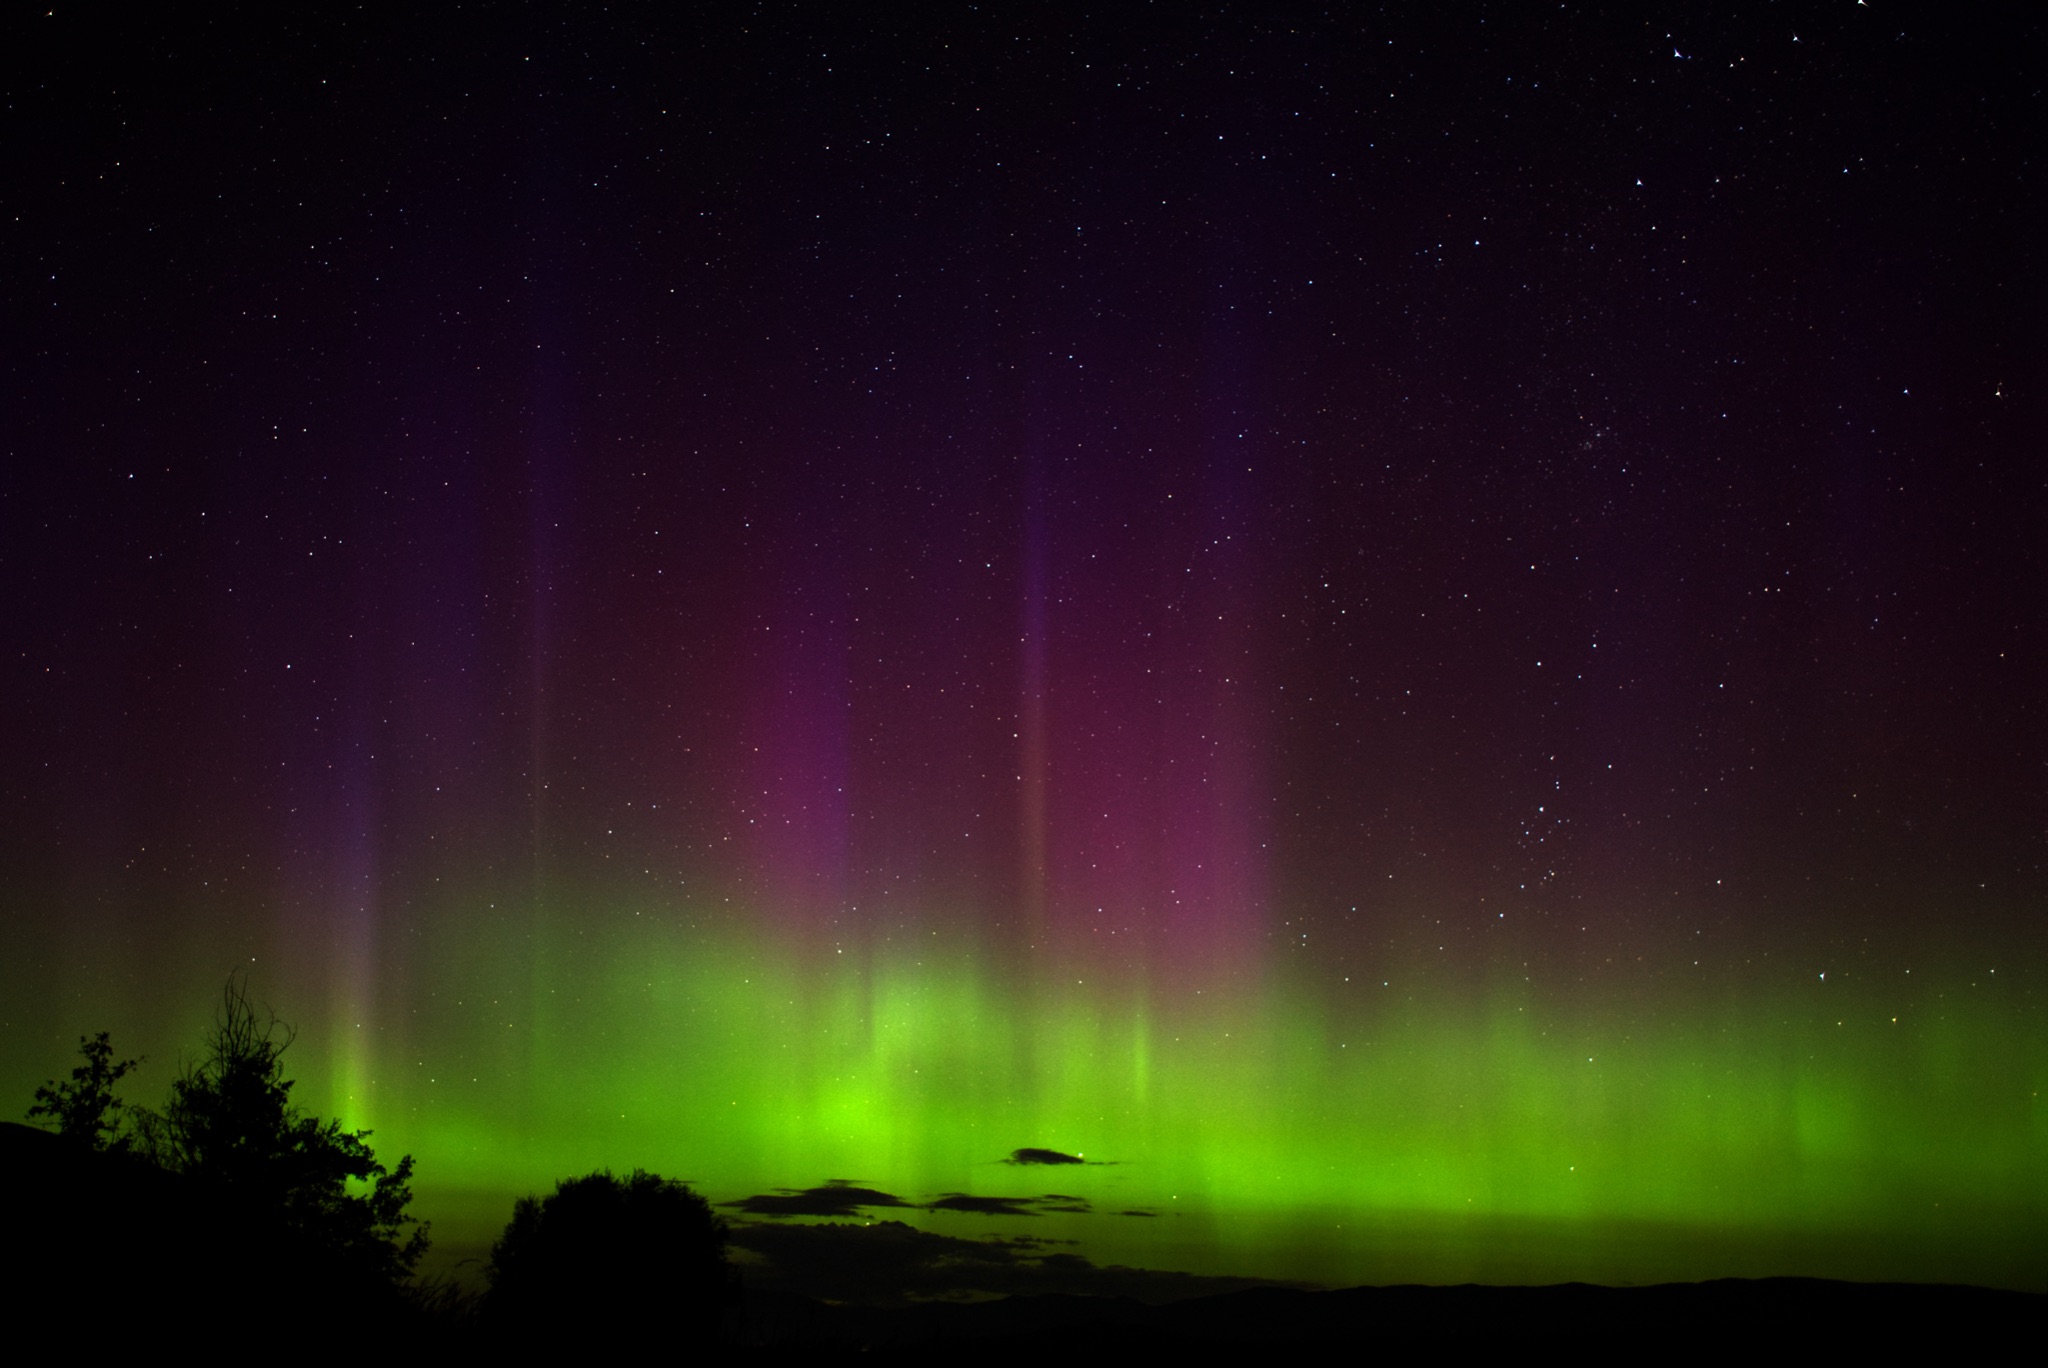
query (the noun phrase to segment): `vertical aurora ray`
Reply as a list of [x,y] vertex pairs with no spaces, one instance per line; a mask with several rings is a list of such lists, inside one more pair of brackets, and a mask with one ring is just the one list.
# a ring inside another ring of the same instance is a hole
[[327,1100],[300,1099],[354,1129],[374,1128],[372,1065],[363,1023],[379,1019],[378,967],[381,920],[378,900],[383,883],[377,864],[377,800],[370,772],[375,749],[361,698],[353,700],[348,728],[343,734],[339,802],[344,811],[334,814],[330,829],[335,833],[334,862],[325,888],[310,891],[293,902],[321,910],[308,932],[328,939],[321,956],[327,966],[325,1014],[333,1067]]
[[[27,328],[0,364],[0,564],[14,588],[0,682],[0,1070],[16,1116],[89,1031],[148,1057],[136,1100],[159,1099],[233,971],[300,1033],[295,1097],[418,1158],[419,1193],[449,1262],[484,1247],[516,1196],[596,1166],[660,1168],[725,1199],[852,1177],[911,1199],[1058,1188],[1093,1207],[1023,1220],[898,1208],[929,1230],[1052,1234],[1101,1261],[1341,1282],[1814,1273],[2048,1283],[2048,1057],[2040,469],[2038,176],[2009,130],[2038,120],[2037,20],[1930,14],[1899,35],[1865,8],[1663,43],[1591,14],[1436,7],[1277,24],[1250,10],[1199,26],[976,11],[885,35],[794,15],[411,26],[138,34],[110,68],[106,36],[61,6],[21,31],[0,293]],[[1088,1157],[1053,1169],[1004,1166],[1020,1146]]]
[[1048,583],[1044,453],[1034,446],[1026,457],[1020,556],[1019,671],[1017,707],[1018,866],[1017,883],[1020,918],[1028,947],[1043,946],[1047,936],[1047,869]]
[[[1011,726],[954,730],[985,749],[960,755],[903,743],[959,707],[912,668],[929,643],[862,636],[844,559],[829,548],[762,580],[737,611],[751,642],[728,666],[733,732],[708,748],[719,806],[643,813],[639,788],[552,805],[536,682],[530,881],[505,868],[383,894],[432,931],[404,959],[431,998],[360,1045],[335,1029],[327,1058],[305,1061],[420,1159],[422,1201],[470,1222],[443,1229],[453,1254],[489,1238],[493,1195],[541,1188],[564,1173],[632,1162],[685,1176],[719,1199],[848,1177],[917,1199],[1051,1187],[1086,1197],[1099,1215],[1051,1225],[1105,1259],[1224,1272],[1269,1268],[1314,1281],[1702,1277],[1729,1270],[1927,1277],[1946,1269],[2019,1286],[2041,1271],[2029,1234],[2048,1218],[2047,1042],[2029,996],[2039,965],[2008,959],[2003,983],[1971,979],[1961,945],[1931,942],[1917,975],[1699,972],[1688,938],[1649,936],[1650,979],[1578,961],[1539,925],[1447,949],[1443,923],[1478,895],[1454,877],[1356,902],[1349,924],[1303,915],[1268,866],[1266,825],[1285,781],[1271,731],[1247,705],[1270,653],[1243,621],[1265,593],[1255,555],[1216,511],[1115,544],[1054,515],[1056,489],[1025,523],[1015,562],[1020,628],[987,673],[1018,681]],[[996,793],[958,789],[1011,823],[993,842],[934,856],[961,814],[940,803],[892,808],[883,799],[905,769],[936,779],[970,768],[1002,777]],[[633,823],[699,844],[688,891],[616,837]],[[391,882],[360,824],[333,823],[336,858],[369,884]],[[1056,1178],[1000,1165],[1025,1145],[1088,1157]],[[1750,932],[1750,953],[1793,962],[1799,947]],[[892,1212],[937,1231],[954,1216]]]
[[[1118,983],[1021,984],[979,951],[945,943],[827,964],[755,931],[688,938],[635,929],[556,953],[575,966],[574,1040],[558,1043],[575,1069],[515,1126],[493,1121],[489,1089],[453,1106],[445,1089],[400,1089],[423,1165],[457,1188],[541,1183],[549,1171],[630,1152],[728,1197],[846,1176],[918,1197],[1049,1184],[994,1163],[1021,1144],[1062,1148],[1105,1165],[1060,1171],[1056,1185],[1104,1209],[1160,1212],[1159,1238],[1198,1239],[1207,1268],[1248,1267],[1291,1246],[1294,1275],[1336,1282],[1390,1271],[1390,1250],[1437,1230],[1431,1276],[1613,1277],[1626,1267],[1705,1277],[1719,1256],[1757,1274],[1802,1266],[1786,1250],[1827,1247],[1837,1272],[1920,1276],[1967,1248],[1972,1276],[2017,1285],[2042,1270],[2029,1236],[2047,1216],[2048,1041],[2007,1025],[2024,996],[1935,971],[1928,1003],[1894,1023],[1889,984],[1783,985],[1764,1003],[1695,992],[1649,1018],[1506,984],[1422,1002],[1389,986],[1344,1007],[1284,978],[1232,999],[1142,1006]],[[1097,1225],[1084,1233],[1145,1262],[1137,1235]]]
[[819,547],[761,615],[758,672],[748,690],[737,746],[741,790],[737,798],[743,861],[762,902],[790,936],[814,941],[831,940],[853,902],[851,808],[854,798],[850,743],[852,666],[839,558],[833,548]]

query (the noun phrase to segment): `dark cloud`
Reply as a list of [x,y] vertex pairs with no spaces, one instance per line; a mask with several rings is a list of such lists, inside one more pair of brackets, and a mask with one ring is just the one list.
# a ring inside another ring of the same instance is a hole
[[876,1305],[1010,1295],[1059,1294],[1125,1297],[1156,1304],[1214,1293],[1282,1285],[1258,1279],[1218,1277],[1116,1266],[1100,1266],[1070,1248],[1071,1242],[1019,1236],[972,1239],[921,1231],[902,1222],[890,1220],[861,1225],[742,1222],[733,1229],[732,1242],[742,1253],[749,1285],[828,1300]]
[[984,1196],[950,1191],[929,1202],[915,1203],[878,1189],[856,1185],[853,1180],[835,1179],[807,1189],[781,1189],[721,1203],[722,1207],[752,1216],[779,1217],[857,1218],[870,1208],[916,1209],[993,1216],[1031,1217],[1046,1212],[1089,1214],[1094,1210],[1086,1197],[1056,1193],[1039,1196]]
[[856,1217],[866,1208],[908,1208],[914,1205],[892,1194],[854,1185],[852,1180],[832,1179],[823,1185],[805,1189],[784,1189],[726,1202],[721,1206],[758,1216]]
[[924,1206],[929,1210],[1008,1216],[1031,1216],[1050,1212],[1070,1214],[1092,1214],[1094,1208],[1085,1197],[1067,1194],[1047,1194],[1037,1197],[980,1196],[960,1193],[947,1193]]
[[987,1197],[956,1193],[948,1193],[924,1205],[927,1210],[959,1212],[995,1216],[1036,1216],[1038,1212],[1031,1209],[1040,1199],[1025,1197]]
[[1152,1211],[1137,1209],[1129,1209],[1113,1213],[1121,1216],[1132,1217],[1155,1218],[1159,1213]]
[[746,1275],[749,1285],[799,1293],[827,1300],[893,1304],[979,1291],[998,1292],[1018,1283],[1021,1267],[1036,1262],[1050,1242],[1027,1239],[968,1239],[922,1231],[899,1221],[890,1220],[861,1225],[740,1223],[732,1230],[732,1244],[748,1255]]
[[1002,1162],[1015,1166],[1048,1165],[1081,1165],[1087,1162],[1081,1157],[1049,1149],[1028,1147],[1013,1150],[1010,1156]]
[[1038,1200],[1037,1207],[1042,1212],[1053,1212],[1071,1214],[1092,1214],[1093,1210],[1092,1206],[1085,1198],[1065,1196],[1057,1194],[1049,1194]]

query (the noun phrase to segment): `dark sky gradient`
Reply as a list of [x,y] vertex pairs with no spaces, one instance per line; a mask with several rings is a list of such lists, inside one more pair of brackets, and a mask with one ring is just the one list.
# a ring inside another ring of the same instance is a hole
[[[1556,6],[986,8],[574,12],[505,5],[421,17],[24,13],[0,32],[0,566],[9,584],[0,765],[0,1078],[23,1105],[81,1032],[110,1026],[165,1073],[234,966],[301,1029],[303,1096],[416,1153],[452,1249],[571,1165],[647,1163],[729,1200],[849,1178],[938,1212],[1020,1190],[1000,1159],[1023,1146],[1114,1157],[1078,1201],[1268,1223],[1257,1243],[1193,1235],[1107,1251],[1132,1266],[1319,1279],[1821,1272],[2034,1280],[2048,1205],[2043,396],[2043,23],[2021,6],[1953,17],[1885,2],[1658,10]],[[1711,1258],[1353,1254],[1294,1232],[1305,1216],[1461,1221],[1468,1210],[1598,1243],[1631,1221],[1720,1232]],[[1546,1186],[1587,1111],[1614,1185],[1586,1198]],[[1597,1101],[1564,1063],[1613,1052]],[[1391,1073],[1333,1053],[1399,1046]],[[1454,1075],[1458,1101],[1404,1093]]]

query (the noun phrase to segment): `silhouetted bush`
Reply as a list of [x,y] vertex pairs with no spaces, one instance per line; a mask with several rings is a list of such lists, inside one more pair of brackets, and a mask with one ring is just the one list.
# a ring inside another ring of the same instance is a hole
[[17,1230],[34,1231],[61,1256],[16,1287],[32,1302],[90,1310],[91,1298],[108,1294],[79,1270],[100,1269],[119,1290],[112,1302],[169,1318],[231,1289],[237,1326],[251,1332],[315,1323],[345,1312],[358,1324],[393,1320],[407,1312],[400,1289],[427,1247],[426,1227],[407,1214],[411,1157],[388,1170],[374,1158],[366,1132],[352,1132],[293,1108],[281,1058],[293,1035],[273,1017],[260,1021],[239,979],[230,979],[202,1057],[186,1066],[162,1111],[124,1107],[112,1090],[136,1061],[115,1061],[105,1032],[80,1043],[84,1059],[68,1080],[37,1089],[31,1119],[47,1118],[58,1134],[38,1148],[26,1128],[5,1137],[26,1170],[16,1180],[35,1194]]
[[293,1081],[284,1076],[281,1060],[294,1035],[273,1016],[259,1021],[240,980],[229,980],[203,1059],[186,1067],[162,1113],[135,1109],[139,1151],[212,1195],[229,1209],[285,1231],[302,1257],[317,1259],[330,1272],[394,1285],[409,1275],[427,1248],[427,1227],[406,1213],[413,1159],[407,1155],[387,1171],[367,1143],[370,1132],[346,1132],[339,1122],[305,1115],[289,1103]]
[[125,1105],[115,1096],[113,1085],[139,1065],[139,1059],[114,1061],[108,1032],[102,1031],[90,1040],[80,1037],[80,1052],[85,1061],[73,1069],[69,1082],[52,1080],[35,1090],[36,1103],[26,1113],[31,1120],[46,1116],[49,1128],[68,1139],[98,1150],[126,1150],[131,1138],[123,1129],[119,1114]]
[[704,1199],[682,1183],[637,1170],[625,1180],[604,1171],[560,1182],[551,1197],[521,1199],[490,1260],[484,1320],[501,1331],[595,1344],[617,1335],[656,1333],[665,1349],[718,1341],[738,1303],[738,1281],[726,1255],[727,1228]]

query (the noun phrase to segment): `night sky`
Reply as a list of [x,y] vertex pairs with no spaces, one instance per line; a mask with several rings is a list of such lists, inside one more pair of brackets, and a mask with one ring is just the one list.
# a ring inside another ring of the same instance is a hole
[[2042,19],[2029,9],[1834,2],[1721,8],[1554,5],[719,7],[695,13],[497,6],[322,21],[254,9],[15,12],[0,35],[0,1103],[16,1118],[91,1030],[147,1058],[130,1097],[157,1101],[233,971],[295,1028],[296,1099],[414,1156],[441,1268],[483,1252],[518,1196],[604,1164],[690,1180],[726,1211],[757,1280],[871,1297],[1044,1287],[1189,1290],[1222,1282],[1639,1281],[1774,1273],[2048,1285],[2048,447]]

